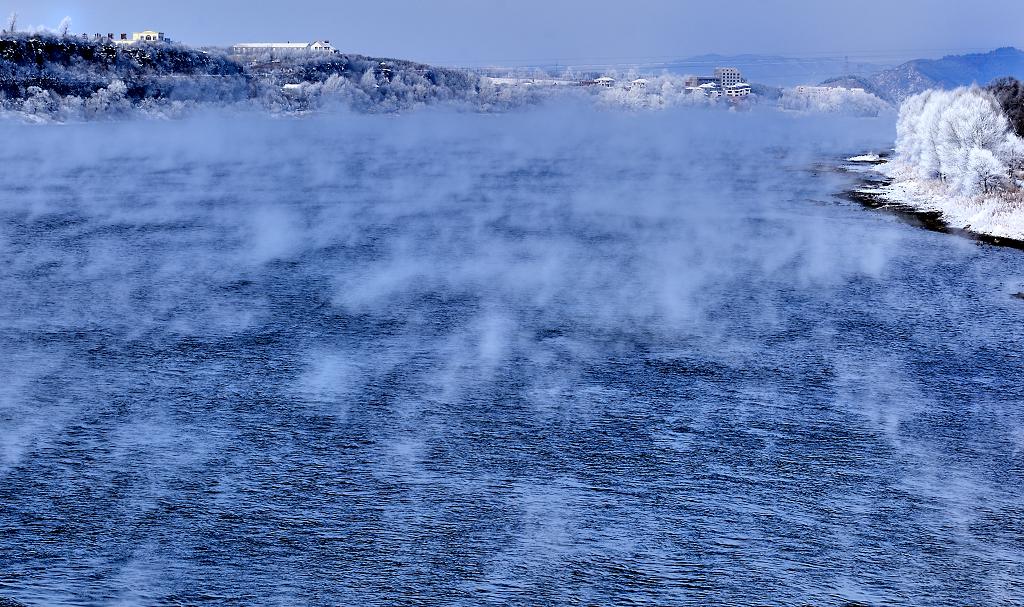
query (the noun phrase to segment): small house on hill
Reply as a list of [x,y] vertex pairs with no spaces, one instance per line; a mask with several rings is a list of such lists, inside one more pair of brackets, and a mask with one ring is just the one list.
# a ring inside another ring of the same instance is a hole
[[729,85],[724,87],[725,94],[729,97],[736,98],[749,96],[752,90],[750,85],[744,82]]

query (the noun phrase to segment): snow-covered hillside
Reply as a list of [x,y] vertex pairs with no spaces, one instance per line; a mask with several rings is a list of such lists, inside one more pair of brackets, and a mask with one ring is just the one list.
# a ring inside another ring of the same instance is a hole
[[277,111],[302,111],[336,100],[363,111],[393,111],[430,103],[462,102],[487,108],[513,102],[480,85],[482,79],[466,71],[434,67],[405,61],[339,54],[329,56],[243,63],[223,51],[212,49],[199,50],[173,43],[122,45],[48,33],[4,35],[0,40],[0,112],[37,121],[91,119],[136,114],[171,117],[195,106],[235,104]]
[[340,53],[302,57],[249,57],[244,60],[219,49],[197,49],[167,42],[121,45],[108,41],[57,35],[51,32],[0,36],[0,115],[38,122],[90,120],[142,115],[157,118],[178,117],[200,106],[229,105],[291,115],[339,106],[362,112],[394,112],[432,104],[455,104],[472,111],[502,111],[533,104],[574,99],[609,109],[641,111],[658,110],[684,105],[723,110],[759,108],[874,116],[887,109],[886,103],[866,93],[840,95],[813,102],[780,96],[779,89],[753,84],[747,96],[733,97],[687,86],[686,76],[668,73],[651,75],[631,74],[584,78],[565,76],[547,79],[488,77],[468,70],[439,67],[401,60]]
[[836,86],[861,87],[889,102],[897,104],[916,94],[932,89],[948,89],[975,84],[985,85],[997,78],[1007,76],[1024,77],[1024,51],[1009,46],[984,53],[945,56],[940,59],[919,59],[907,62],[895,67],[883,70],[869,76],[846,76],[825,80],[825,84]]

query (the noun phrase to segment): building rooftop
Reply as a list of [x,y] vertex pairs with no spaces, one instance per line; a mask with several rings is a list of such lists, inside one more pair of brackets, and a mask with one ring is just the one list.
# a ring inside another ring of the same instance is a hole
[[270,48],[293,49],[303,49],[309,47],[312,43],[292,43],[241,43],[233,45],[234,47],[251,48]]

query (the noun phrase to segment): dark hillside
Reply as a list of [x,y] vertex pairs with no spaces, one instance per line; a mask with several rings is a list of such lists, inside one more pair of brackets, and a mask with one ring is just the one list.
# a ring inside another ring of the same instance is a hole
[[192,99],[199,95],[221,99],[245,97],[247,80],[242,66],[225,56],[196,50],[180,45],[164,43],[121,46],[108,42],[50,35],[19,35],[0,38],[0,92],[10,98],[26,97],[29,87],[38,87],[62,96],[89,96],[116,79],[126,83],[131,98],[160,97]]
[[359,109],[371,111],[390,111],[414,104],[450,101],[475,101],[480,89],[480,77],[466,71],[438,67],[404,60],[377,58],[354,54],[337,54],[327,57],[299,58],[252,62],[246,65],[247,72],[260,86],[278,88],[287,84],[327,84],[330,80],[337,89],[339,78],[343,87],[353,93],[350,97]]
[[996,97],[1010,122],[1017,135],[1024,137],[1024,83],[1012,77],[1006,77],[995,80],[988,88]]
[[136,103],[158,100],[205,102],[227,102],[255,100],[286,109],[309,107],[308,99],[281,96],[284,85],[311,84],[301,96],[325,90],[341,92],[358,108],[373,111],[390,111],[421,103],[474,100],[479,91],[479,78],[471,73],[401,60],[373,58],[354,54],[338,54],[325,57],[271,58],[241,63],[221,49],[199,50],[172,43],[144,43],[121,46],[105,40],[96,41],[52,35],[17,35],[0,38],[0,100],[43,100],[32,105],[50,110],[65,105],[60,99],[86,99],[117,81],[124,83],[125,97]]

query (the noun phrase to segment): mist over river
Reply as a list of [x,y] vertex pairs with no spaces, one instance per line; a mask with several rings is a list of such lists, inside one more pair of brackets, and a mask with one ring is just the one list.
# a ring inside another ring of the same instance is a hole
[[558,604],[743,605],[1018,605],[1024,602],[1024,300],[1024,253],[925,230],[842,199],[857,177],[813,168],[850,155],[891,148],[895,121],[698,110],[626,113],[571,106],[499,115],[429,111],[383,116],[332,113],[293,119],[216,112],[183,120],[39,126],[0,123],[0,597],[26,605],[554,605]]

